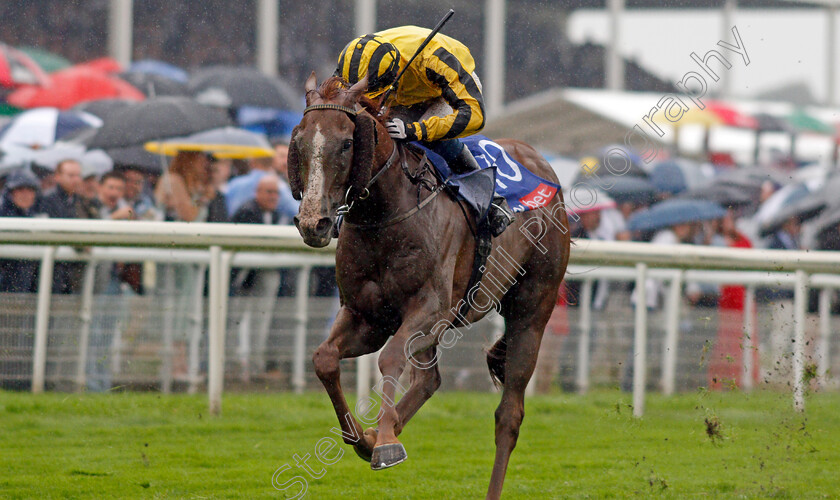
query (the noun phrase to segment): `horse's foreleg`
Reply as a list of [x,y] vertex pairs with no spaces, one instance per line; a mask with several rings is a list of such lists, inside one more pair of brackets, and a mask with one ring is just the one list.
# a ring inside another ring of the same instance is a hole
[[440,386],[441,378],[437,361],[435,357],[436,349],[433,347],[413,356],[412,361],[416,359],[417,363],[412,363],[409,389],[399,402],[396,409],[399,416],[399,420],[395,429],[395,434],[399,435],[406,424]]
[[511,454],[516,444],[524,414],[524,398],[525,390],[535,368],[543,330],[534,328],[521,329],[509,327],[506,332],[507,342],[503,390],[500,404],[495,413],[495,435],[496,453],[488,492],[486,499],[500,499],[506,472]]
[[[407,316],[397,332],[386,345],[379,358],[379,366],[382,377],[382,407],[380,412],[378,433],[371,461],[371,467],[376,470],[397,465],[406,459],[407,455],[403,446],[397,439],[398,427],[401,431],[401,420],[396,403],[396,390],[399,385],[398,380],[404,369],[410,355],[413,362],[416,356],[437,344],[436,335],[422,333],[429,332],[439,314],[431,304],[426,303]],[[422,402],[422,394],[419,390],[403,405],[402,409],[413,414]]]
[[348,405],[341,387],[339,361],[342,359],[356,357],[379,350],[388,336],[376,336],[369,325],[343,306],[339,311],[329,336],[317,349],[312,357],[316,373],[329,395],[339,421],[343,439],[345,443],[353,445],[358,455],[366,460],[370,459],[375,440],[370,434],[366,436]]

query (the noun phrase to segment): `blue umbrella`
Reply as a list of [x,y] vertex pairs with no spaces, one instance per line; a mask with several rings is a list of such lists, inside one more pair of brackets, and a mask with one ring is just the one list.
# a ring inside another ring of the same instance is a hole
[[237,123],[244,128],[254,132],[262,133],[269,137],[274,138],[280,137],[283,138],[289,137],[294,127],[299,124],[303,117],[302,113],[297,111],[283,110],[271,108],[263,108],[248,106],[242,106],[237,113]]
[[651,231],[680,224],[710,220],[721,218],[727,213],[718,203],[703,200],[681,199],[669,199],[636,213],[628,221],[627,226],[630,231]]
[[148,59],[134,62],[127,68],[127,72],[152,74],[160,76],[185,84],[189,81],[189,74],[184,70],[174,65],[161,61]]
[[708,183],[709,178],[704,175],[699,165],[683,160],[668,160],[657,164],[652,171],[650,175],[650,180],[659,191],[673,194],[677,194],[692,188],[696,188]]
[[657,190],[651,182],[642,178],[625,175],[626,176],[609,177],[603,178],[598,186],[607,192],[616,202],[621,203],[628,201],[633,202],[646,203],[653,203]]

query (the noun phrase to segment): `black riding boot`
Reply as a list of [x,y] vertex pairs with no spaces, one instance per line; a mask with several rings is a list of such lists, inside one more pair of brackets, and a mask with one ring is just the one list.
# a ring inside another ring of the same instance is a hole
[[[515,219],[515,215],[508,205],[505,198],[495,194],[488,212],[488,221],[491,232],[494,237],[499,236]],[[449,165],[454,174],[462,174],[480,169],[479,165],[465,144],[459,153]]]

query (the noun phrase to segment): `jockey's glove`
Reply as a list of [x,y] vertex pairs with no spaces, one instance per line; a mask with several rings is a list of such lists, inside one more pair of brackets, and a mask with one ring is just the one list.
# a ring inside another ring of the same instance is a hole
[[394,119],[387,120],[385,124],[388,132],[391,137],[398,140],[404,140],[413,141],[418,140],[413,123],[406,124],[404,121],[398,118],[392,118]]

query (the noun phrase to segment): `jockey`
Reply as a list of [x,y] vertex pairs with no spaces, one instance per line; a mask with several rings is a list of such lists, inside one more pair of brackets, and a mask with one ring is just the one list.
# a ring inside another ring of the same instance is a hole
[[[427,109],[442,100],[451,108],[445,116],[430,116],[420,120],[406,123],[403,119],[394,117],[385,122],[389,133],[396,140],[419,141],[444,158],[454,173],[463,174],[480,168],[472,154],[459,138],[478,133],[484,126],[484,105],[479,78],[474,71],[475,63],[467,47],[451,37],[438,33],[412,62],[401,78],[395,91],[389,95],[386,106],[420,106]],[[402,26],[366,35],[351,41],[340,54],[335,74],[353,85],[368,75],[368,87],[365,95],[372,99],[379,97],[388,89],[400,71],[430,33],[429,29],[413,26]],[[497,237],[515,219],[503,196],[494,196],[488,216],[491,232]]]

